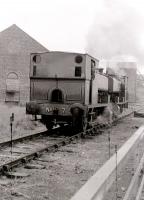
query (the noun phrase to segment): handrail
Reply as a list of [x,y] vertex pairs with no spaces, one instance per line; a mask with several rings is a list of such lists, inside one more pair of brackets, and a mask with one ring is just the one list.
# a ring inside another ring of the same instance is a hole
[[[101,200],[105,197],[104,196],[108,190],[111,186],[115,179],[116,167],[116,154],[114,154],[95,174],[87,181],[85,185],[83,185],[81,189],[70,199],[73,200]],[[117,169],[119,170],[124,166],[127,161],[129,157],[134,151],[141,140],[143,139],[144,135],[144,126],[141,126],[131,137],[128,141],[126,141],[124,145],[118,150],[117,155]]]

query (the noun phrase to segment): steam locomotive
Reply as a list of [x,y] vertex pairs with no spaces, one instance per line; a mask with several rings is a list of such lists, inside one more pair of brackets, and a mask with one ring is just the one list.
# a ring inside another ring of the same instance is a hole
[[120,106],[122,112],[123,107],[128,107],[127,81],[127,77],[119,77],[103,73],[102,69],[98,68],[99,64],[99,60],[87,54],[82,54],[62,52],[46,52],[42,53],[32,53],[30,56],[30,101],[26,105],[26,110],[27,114],[37,115],[41,115],[41,120],[49,130],[56,124],[62,126],[65,124],[69,124],[74,129],[81,130],[85,130],[89,124],[95,120],[97,116],[101,114],[106,106],[111,102],[113,102]]

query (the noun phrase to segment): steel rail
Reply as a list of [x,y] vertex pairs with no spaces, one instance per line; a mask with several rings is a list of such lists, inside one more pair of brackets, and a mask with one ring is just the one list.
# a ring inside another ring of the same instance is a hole
[[61,127],[59,127],[54,129],[48,130],[41,130],[40,132],[31,134],[24,136],[16,138],[13,138],[12,141],[10,140],[5,140],[7,141],[0,142],[0,149],[6,146],[9,146],[11,143],[12,142],[13,144],[17,144],[16,143],[28,140],[37,139],[35,138],[49,136],[53,134],[57,131],[61,129]]
[[[110,127],[108,123],[104,124],[99,124],[95,123],[97,124],[93,124],[92,128],[91,128],[84,133],[85,132],[77,133],[77,134],[70,137],[64,138],[52,145],[48,145],[42,148],[38,149],[37,150],[20,157],[14,160],[10,161],[7,162],[1,165],[0,166],[0,174],[6,173],[8,171],[19,165],[23,164],[30,161],[30,160],[35,159],[35,158],[40,156],[43,152],[47,152],[49,153],[55,151],[57,151],[59,147],[63,146],[70,143],[74,140],[78,139],[87,135],[95,133],[100,131],[104,128]],[[13,142],[16,143],[25,140],[32,139],[39,136],[44,135],[42,136],[47,136],[48,132],[46,131],[47,132],[43,132],[35,134],[31,134],[31,135],[19,138],[16,139],[12,141]],[[116,121],[120,120],[125,117],[126,117],[134,112],[132,111],[130,111],[124,115],[124,114],[119,117]],[[0,148],[4,147],[5,146],[10,144],[11,142],[11,141],[5,141],[4,143],[0,143]],[[52,130],[57,130],[55,129],[54,129]]]
[[24,136],[17,138],[13,139],[12,141],[10,140],[5,141],[1,142],[0,143],[0,149],[4,147],[5,146],[7,146],[11,144],[11,142],[14,144],[18,142],[25,141],[23,140],[27,141],[25,140],[30,140],[37,137],[44,136],[48,135],[49,131],[47,130],[45,131],[43,131],[36,133],[25,136]]

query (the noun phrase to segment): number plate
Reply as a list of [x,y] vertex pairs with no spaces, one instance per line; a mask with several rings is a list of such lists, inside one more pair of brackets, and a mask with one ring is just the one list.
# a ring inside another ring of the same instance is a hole
[[65,112],[65,108],[59,108],[59,109],[55,107],[46,107],[46,112],[49,113],[55,111],[53,110],[58,110],[64,114]]

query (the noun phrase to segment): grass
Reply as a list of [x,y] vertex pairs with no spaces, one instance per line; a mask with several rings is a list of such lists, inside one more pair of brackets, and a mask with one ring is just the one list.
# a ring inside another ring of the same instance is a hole
[[32,120],[32,116],[30,115],[26,115],[25,107],[16,106],[12,105],[0,104],[0,140],[8,138],[10,138],[10,116],[11,116],[13,112],[14,114],[13,131],[13,135],[14,137],[23,136],[31,133],[31,131],[35,130],[39,127],[42,127],[42,124],[38,122]]

